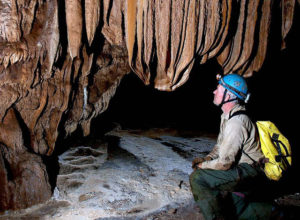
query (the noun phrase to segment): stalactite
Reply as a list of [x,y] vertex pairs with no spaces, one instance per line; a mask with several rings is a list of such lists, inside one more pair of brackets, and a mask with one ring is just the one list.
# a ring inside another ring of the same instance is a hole
[[100,0],[85,0],[85,24],[88,42],[91,47],[92,41],[93,43],[94,36],[100,20]]
[[220,10],[221,16],[221,24],[220,31],[219,31],[214,45],[212,45],[212,51],[210,51],[208,55],[208,59],[212,58],[212,57],[216,56],[223,46],[224,43],[228,35],[229,25],[230,19],[231,17],[232,1],[228,0],[223,0],[222,3]]
[[81,44],[82,30],[82,25],[83,20],[82,15],[82,5],[81,0],[65,0],[65,8],[66,16],[67,28],[68,42],[70,55],[72,59],[73,59],[78,56],[79,56],[79,52]]
[[295,0],[281,0],[282,18],[282,25],[281,29],[282,33],[282,44],[281,48],[284,49],[286,46],[285,41],[286,37],[290,30],[292,25],[294,16],[294,12],[295,4],[296,4]]
[[126,38],[127,40],[128,58],[130,66],[132,67],[132,63],[134,48],[136,32],[136,8],[137,0],[128,0],[127,3],[127,10],[126,16],[127,14],[127,20],[126,25],[127,23],[126,30],[127,35]]
[[[236,72],[240,69],[243,64],[247,62],[254,48],[254,42],[257,25],[256,24],[257,22],[259,2],[257,1],[249,1],[249,3],[247,7],[247,11],[245,13],[245,19],[241,21],[242,25],[244,26],[244,30],[242,31],[243,35],[242,37],[241,35],[241,41],[239,47],[239,56],[235,56],[237,59],[231,66],[228,64],[229,67],[225,66],[224,70],[226,71],[224,72]],[[232,55],[234,56],[234,52]]]
[[247,64],[241,69],[241,71],[245,77],[249,77],[252,76],[254,71],[257,72],[261,68],[265,58],[267,50],[268,44],[264,42],[269,33],[271,21],[272,15],[271,17],[272,4],[268,1],[264,1],[261,8],[262,14],[261,18],[259,22],[260,32],[259,30],[257,44],[257,49],[254,55],[253,56],[252,60],[249,60]]
[[117,45],[121,46],[125,45],[124,38],[124,31],[125,33],[124,26],[124,9],[126,2],[126,1],[104,0],[103,1],[103,26],[101,30],[101,31],[105,38],[109,43],[113,45]]
[[155,44],[154,37],[154,32],[153,28],[147,28],[149,27],[153,27],[154,25],[154,1],[144,1],[144,5],[143,28],[143,34],[144,32],[143,39],[143,43],[144,47],[143,54],[141,58],[144,61],[145,65],[145,76],[146,82],[149,82],[150,78],[151,71],[150,66],[153,58],[154,50],[154,42]]
[[[168,75],[171,79],[172,85],[170,86],[170,90],[174,90],[174,86],[178,87],[184,83],[185,83],[188,78],[191,69],[185,67],[192,66],[191,62],[192,63],[195,56],[195,46],[196,38],[195,27],[196,29],[195,22],[195,0],[187,1],[186,0],[186,4],[184,8],[185,13],[183,23],[183,27],[181,36],[182,36],[180,52],[181,56],[178,56],[176,66],[174,66],[174,73],[168,70]],[[172,39],[172,31],[171,35],[170,39]],[[175,43],[170,42],[171,45]]]

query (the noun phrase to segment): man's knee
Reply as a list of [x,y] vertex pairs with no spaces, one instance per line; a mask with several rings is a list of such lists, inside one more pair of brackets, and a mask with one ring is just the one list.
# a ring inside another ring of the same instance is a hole
[[191,184],[194,179],[196,175],[196,171],[198,170],[195,170],[190,174],[189,179],[189,180]]
[[192,184],[198,176],[199,174],[198,175],[199,171],[200,170],[195,170],[190,174],[189,178],[190,184]]
[[205,183],[205,179],[203,170],[202,169],[198,169],[194,171],[193,171],[190,176],[189,178],[191,187],[194,188],[196,185],[197,187],[206,185]]

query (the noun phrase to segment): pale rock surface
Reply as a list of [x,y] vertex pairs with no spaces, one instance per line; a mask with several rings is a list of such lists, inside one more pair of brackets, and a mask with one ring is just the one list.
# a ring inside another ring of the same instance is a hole
[[39,217],[43,219],[166,219],[180,219],[184,216],[192,216],[192,219],[201,219],[201,215],[195,206],[189,184],[189,175],[192,171],[191,162],[193,157],[204,155],[213,147],[215,139],[203,137],[191,138],[186,138],[165,134],[149,135],[137,132],[120,130],[108,133],[106,142],[102,144],[86,146],[79,146],[71,148],[59,156],[60,171],[57,180],[57,185],[53,194],[52,200],[44,204],[20,212],[8,213],[7,216],[14,217]]

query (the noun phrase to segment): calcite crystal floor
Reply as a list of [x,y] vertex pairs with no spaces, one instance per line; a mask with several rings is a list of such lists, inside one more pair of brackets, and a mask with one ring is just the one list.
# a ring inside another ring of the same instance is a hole
[[7,218],[17,218],[66,219],[171,219],[178,215],[178,219],[184,218],[201,219],[201,216],[194,204],[189,184],[189,175],[192,171],[191,162],[194,157],[206,154],[214,145],[215,139],[208,137],[201,137],[185,138],[176,136],[172,133],[155,130],[145,132],[135,131],[115,130],[106,134],[104,140],[99,140],[90,145],[72,147],[59,156],[59,173],[57,177],[57,185],[54,191],[53,198],[49,202],[24,210],[6,213]]

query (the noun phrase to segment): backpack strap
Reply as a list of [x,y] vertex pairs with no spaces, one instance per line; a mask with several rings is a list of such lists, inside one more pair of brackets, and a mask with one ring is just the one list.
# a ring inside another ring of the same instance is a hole
[[[244,110],[239,110],[241,111],[237,111],[233,113],[233,114],[229,116],[229,121],[232,117],[243,114],[248,116],[246,111]],[[243,148],[242,149],[242,153],[244,153],[254,164],[258,164],[258,162],[256,161],[245,152]]]
[[243,148],[242,151],[254,164],[258,164],[260,163],[256,161],[251,157],[249,157],[251,156],[247,154],[244,150]]
[[[290,156],[286,147],[279,139],[279,134],[274,133],[271,138],[272,141],[274,142],[278,152],[278,154],[279,155],[275,156],[275,160],[276,162],[280,162],[282,159],[286,166],[287,167],[291,166],[290,165],[286,158]],[[283,155],[280,147],[280,143],[282,145],[286,153],[286,155]]]
[[230,119],[235,116],[240,115],[242,114],[247,115],[247,112],[244,110],[239,110],[241,111],[237,111],[233,113],[233,114],[229,116],[229,120]]

